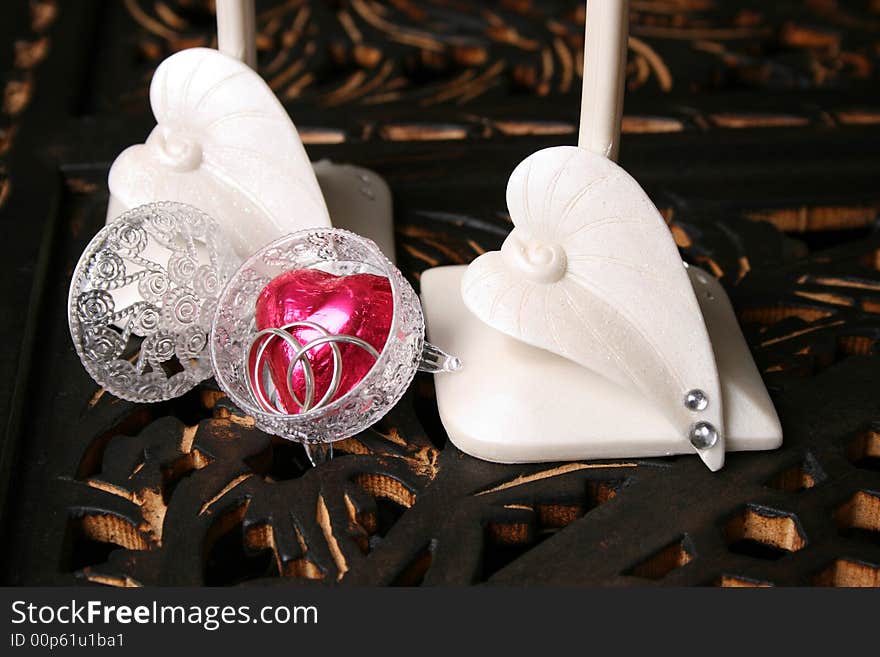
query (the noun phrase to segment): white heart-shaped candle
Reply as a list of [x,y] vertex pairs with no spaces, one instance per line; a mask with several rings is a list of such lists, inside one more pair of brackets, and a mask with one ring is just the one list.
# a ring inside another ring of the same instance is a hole
[[555,147],[539,151],[522,162],[511,176],[507,190],[508,207],[515,227],[500,250],[479,256],[467,269],[462,280],[462,297],[468,309],[489,326],[518,340],[566,358],[652,401],[683,437],[687,435],[709,467],[716,471],[724,462],[724,418],[719,379],[711,342],[693,289],[664,220],[640,186],[627,172],[607,158],[577,147]]
[[277,237],[305,228],[330,226],[329,215],[313,170],[296,129],[282,105],[258,73],[241,62],[212,49],[192,48],[172,55],[158,66],[150,87],[150,101],[157,124],[144,143],[129,147],[118,156],[109,173],[110,202],[108,221],[130,208],[158,200],[175,201],[195,206],[214,218],[240,257],[246,257]]

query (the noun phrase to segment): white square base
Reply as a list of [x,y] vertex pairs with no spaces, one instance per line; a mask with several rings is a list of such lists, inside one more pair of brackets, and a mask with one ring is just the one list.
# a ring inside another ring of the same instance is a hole
[[[430,342],[461,359],[462,370],[434,377],[440,416],[452,442],[461,450],[483,460],[505,463],[647,457],[696,453],[686,436],[680,435],[657,408],[635,391],[626,390],[595,373],[554,354],[517,341],[489,327],[474,316],[461,301],[460,285],[465,265],[430,269],[421,275],[422,300]],[[709,331],[721,380],[728,451],[776,449],[782,443],[782,432],[778,417],[740,330],[725,290],[712,276],[691,266],[688,271]]]

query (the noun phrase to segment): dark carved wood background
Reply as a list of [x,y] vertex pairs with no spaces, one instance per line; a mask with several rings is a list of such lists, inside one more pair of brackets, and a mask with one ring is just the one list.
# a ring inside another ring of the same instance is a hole
[[[66,327],[66,292],[75,259],[104,219],[108,165],[121,149],[144,138],[152,124],[146,95],[151,71],[171,51],[213,42],[213,9],[209,0],[17,1],[0,6],[0,217],[5,245],[0,326],[0,416],[6,419],[0,466],[3,495],[2,581],[13,584],[327,584],[806,585],[880,585],[880,72],[880,2],[831,0],[633,0],[622,161],[661,208],[685,259],[711,270],[727,287],[784,424],[785,444],[773,453],[731,454],[723,471],[711,474],[696,457],[514,466],[480,463],[449,445],[437,417],[430,378],[422,378],[381,424],[340,444],[337,459],[312,470],[301,449],[260,432],[209,383],[175,402],[149,406],[124,403],[98,391],[76,360]],[[497,248],[510,228],[503,201],[506,178],[521,158],[543,146],[573,142],[579,104],[583,11],[581,0],[462,2],[455,0],[258,0],[259,69],[293,115],[311,155],[370,166],[387,178],[395,196],[399,264],[415,284],[427,266],[466,262],[486,249]]]

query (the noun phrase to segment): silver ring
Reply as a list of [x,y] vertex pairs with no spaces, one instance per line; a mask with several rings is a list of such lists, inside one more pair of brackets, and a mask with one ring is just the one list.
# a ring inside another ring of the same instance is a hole
[[[289,364],[286,377],[288,392],[303,412],[309,411],[312,407],[314,391],[314,373],[308,358],[294,357]],[[333,397],[338,389],[342,374],[342,357],[338,346],[335,341],[330,343],[333,354],[333,371],[330,385],[324,395],[314,408],[324,405]],[[312,397],[307,399],[307,403],[301,403],[293,389],[293,373],[296,363],[302,359],[303,364],[303,371],[308,391],[308,378],[312,377]],[[317,323],[308,321],[298,321],[286,325],[280,328],[285,331],[295,327],[311,328],[321,333],[325,336],[332,336],[327,329]]]
[[[288,366],[286,377],[287,388],[292,399],[300,408],[301,413],[321,407],[328,403],[338,391],[342,376],[342,358],[338,342],[353,344],[368,352],[377,361],[380,354],[371,344],[360,338],[346,334],[331,334],[322,326],[316,323],[307,321],[292,322],[280,328],[270,328],[259,331],[254,337],[245,355],[245,370],[249,370],[250,358],[258,341],[263,338],[267,338],[260,346],[254,361],[253,371],[246,380],[253,396],[266,412],[282,415],[288,414],[279,401],[276,388],[273,402],[266,399],[262,384],[265,352],[274,338],[280,338],[289,344],[296,351]],[[315,383],[314,371],[307,356],[307,352],[324,344],[330,344],[333,355],[333,370],[330,383],[327,390],[319,401],[314,405]],[[293,388],[293,375],[296,364],[302,360],[305,389],[305,400],[300,400]],[[298,327],[310,328],[319,332],[321,336],[303,344],[288,331]]]
[[[245,355],[245,366],[247,371],[249,365],[250,357],[257,342],[263,337],[268,337],[261,346],[258,354],[254,361],[254,367],[247,380],[252,393],[264,410],[271,413],[278,413],[282,410],[278,408],[277,391],[275,404],[266,399],[263,390],[261,373],[265,351],[274,337],[280,338],[286,342],[294,349],[299,349],[302,345],[293,335],[279,328],[268,328],[257,333]],[[310,362],[306,361],[303,368],[306,389],[305,394],[307,403],[311,403],[314,398],[314,377]],[[289,391],[295,402],[301,407],[303,406],[298,397],[291,389],[292,385],[288,384]]]

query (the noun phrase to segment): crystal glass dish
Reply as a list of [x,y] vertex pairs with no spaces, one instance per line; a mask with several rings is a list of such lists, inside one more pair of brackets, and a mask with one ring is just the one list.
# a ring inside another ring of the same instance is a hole
[[[342,229],[320,228],[301,231],[284,237],[266,246],[246,261],[232,277],[220,295],[209,341],[214,371],[218,384],[241,409],[254,418],[258,428],[291,440],[308,444],[328,443],[351,436],[375,423],[400,399],[412,380],[422,360],[425,328],[419,300],[411,286],[372,241]],[[392,292],[393,314],[388,338],[371,369],[351,390],[328,404],[300,413],[290,415],[267,412],[255,397],[248,380],[248,360],[250,347],[258,330],[255,317],[257,298],[270,281],[287,272],[302,269],[317,269],[339,276],[367,273],[387,278]]]

